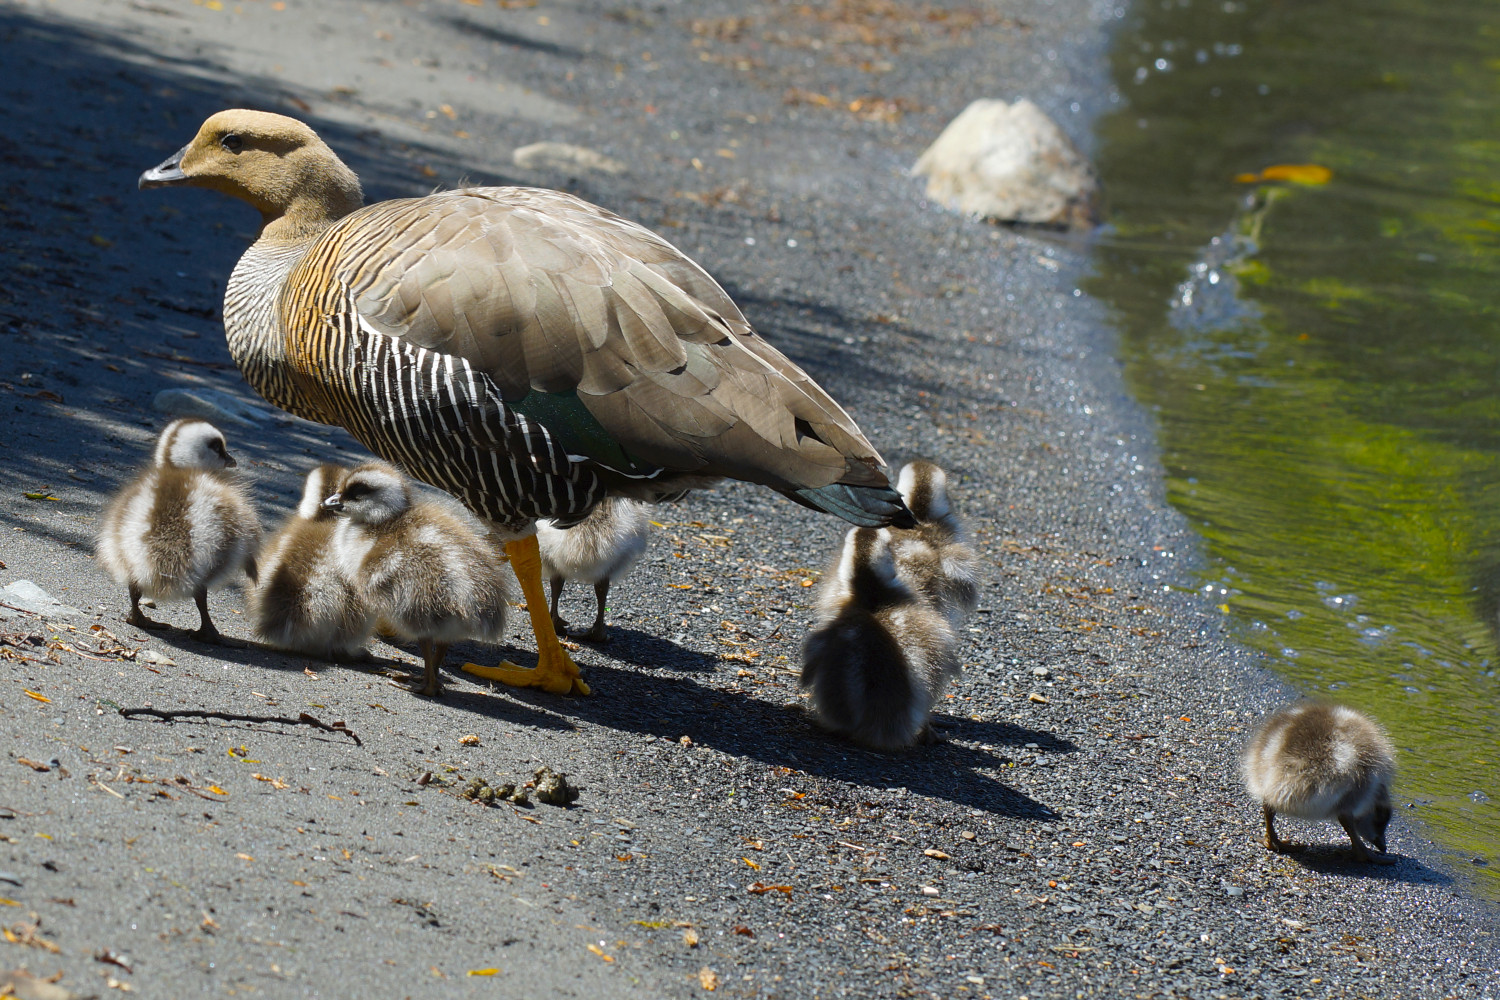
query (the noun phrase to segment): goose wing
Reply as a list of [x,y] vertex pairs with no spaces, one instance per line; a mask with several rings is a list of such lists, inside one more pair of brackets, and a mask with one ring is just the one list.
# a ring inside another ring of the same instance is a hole
[[383,202],[352,214],[333,227],[302,267],[328,267],[362,328],[462,360],[491,377],[506,405],[538,419],[566,438],[567,449],[611,466],[623,452],[636,466],[735,478],[795,493],[835,485],[886,487],[883,461],[849,416],[800,368],[757,336],[732,300],[703,269],[651,231],[562,192],[522,188],[473,188],[421,198]]

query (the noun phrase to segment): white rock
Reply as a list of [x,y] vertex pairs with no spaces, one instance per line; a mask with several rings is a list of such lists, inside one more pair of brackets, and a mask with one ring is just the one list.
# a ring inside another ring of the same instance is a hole
[[948,125],[912,168],[915,175],[928,177],[926,197],[954,209],[997,221],[1075,227],[1089,227],[1097,222],[1098,182],[1093,169],[1051,119],[1029,100],[1021,99],[1011,105],[999,100],[976,100]]
[[63,604],[47,592],[30,580],[20,579],[0,589],[0,602],[43,617],[54,616],[77,616],[83,613],[77,609]]
[[242,425],[260,425],[272,419],[272,414],[268,409],[223,391],[197,388],[189,389],[175,388],[159,391],[153,400],[153,408],[176,417],[199,417],[216,423],[220,422]]
[[625,172],[626,166],[620,161],[592,149],[566,143],[545,141],[518,148],[512,154],[513,164],[524,169],[569,171],[578,170],[617,174]]

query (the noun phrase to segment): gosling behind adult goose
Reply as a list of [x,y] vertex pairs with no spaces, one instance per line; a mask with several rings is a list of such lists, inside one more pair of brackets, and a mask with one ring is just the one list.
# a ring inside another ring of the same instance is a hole
[[607,596],[612,582],[626,575],[644,553],[649,540],[650,522],[647,504],[623,498],[607,498],[593,509],[583,521],[564,528],[549,519],[538,522],[537,535],[544,578],[550,579],[551,597],[550,612],[558,635],[566,634],[567,622],[558,615],[558,602],[566,582],[571,580],[593,584],[596,598],[596,615],[592,628],[578,637],[591,642],[606,642],[608,637],[604,622]]
[[423,694],[434,697],[442,691],[438,670],[451,643],[468,638],[497,642],[503,635],[509,600],[501,560],[483,526],[469,513],[453,504],[415,499],[408,481],[393,467],[376,461],[353,469],[321,506],[340,516],[332,541],[346,577],[357,581],[371,609],[401,634],[417,640],[424,659]]
[[349,469],[326,463],[312,470],[305,479],[304,489],[296,511],[263,548],[259,560],[259,578],[247,601],[248,615],[259,636],[275,647],[327,659],[348,661],[365,655],[365,644],[372,634],[374,619],[358,584],[346,571],[334,542],[337,514],[322,507],[322,500],[337,492]]
[[169,627],[146,617],[139,606],[142,596],[158,601],[194,598],[200,615],[200,626],[193,636],[204,642],[222,641],[207,608],[207,591],[227,585],[242,572],[256,577],[254,556],[260,532],[257,516],[243,486],[226,469],[236,466],[219,429],[199,418],[171,421],[159,436],[150,465],[116,494],[104,513],[96,548],[98,559],[110,576],[128,589],[131,607],[127,622],[141,628],[160,629]]
[[[1307,701],[1276,711],[1257,727],[1242,755],[1242,775],[1251,796],[1262,804],[1267,848],[1280,853],[1302,849],[1277,837],[1273,818],[1279,813],[1312,820],[1337,819],[1349,837],[1356,860],[1386,864],[1395,860],[1386,855],[1386,829],[1392,814],[1388,788],[1395,771],[1395,749],[1379,725],[1365,715],[1347,706]],[[1382,853],[1373,856],[1365,849],[1365,840]]]
[[965,540],[966,534],[962,523],[954,511],[948,493],[948,479],[943,469],[930,461],[918,460],[903,467],[898,478],[898,490],[918,522],[914,529],[889,529],[898,572],[907,582],[930,600],[956,631],[978,605],[977,558]]
[[540,651],[536,670],[486,669],[485,677],[557,691],[587,690],[554,634],[542,589],[533,524],[539,517],[578,518],[609,494],[652,501],[726,477],[767,485],[798,502],[863,525],[912,524],[910,515],[888,481],[884,462],[845,412],[798,367],[758,337],[730,298],[704,270],[665,240],[638,225],[563,192],[484,186],[363,206],[359,180],[305,123],[265,112],[230,110],[210,117],[187,146],[139,179],[141,188],[183,184],[212,188],[247,201],[262,214],[261,234],[236,266],[226,289],[224,317],[230,352],[253,388],[275,405],[308,419],[344,426],[366,446],[412,475],[447,491],[516,539],[506,546],[526,596]]
[[818,624],[804,642],[801,685],[811,689],[813,708],[826,726],[872,748],[888,750],[909,746],[925,736],[931,709],[947,682],[958,672],[957,641],[945,615],[899,576],[888,529],[858,528],[849,530],[838,560],[818,596]]

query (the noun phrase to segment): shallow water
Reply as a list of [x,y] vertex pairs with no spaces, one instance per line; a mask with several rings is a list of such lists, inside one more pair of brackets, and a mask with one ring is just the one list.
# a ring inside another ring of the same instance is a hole
[[[1130,9],[1111,51],[1119,108],[1100,123],[1098,160],[1110,211],[1087,290],[1113,307],[1131,387],[1158,416],[1171,498],[1201,532],[1212,561],[1197,585],[1212,593],[1240,634],[1302,691],[1351,703],[1379,717],[1402,750],[1397,793],[1476,876],[1485,895],[1500,897],[1500,649],[1500,104],[1500,21],[1482,0],[1318,2],[1144,0]],[[1332,172],[1326,183],[1234,180],[1279,164],[1315,164]]]

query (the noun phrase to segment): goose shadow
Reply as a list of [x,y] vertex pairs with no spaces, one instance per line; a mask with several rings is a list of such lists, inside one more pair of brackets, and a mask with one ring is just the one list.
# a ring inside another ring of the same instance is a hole
[[[865,749],[821,730],[798,704],[775,704],[740,690],[708,687],[689,675],[664,676],[640,673],[628,668],[595,663],[588,668],[593,697],[562,700],[527,689],[508,690],[509,698],[581,722],[676,742],[683,737],[726,754],[793,769],[878,791],[896,788],[988,812],[1021,818],[1050,819],[1058,815],[1053,809],[985,773],[1001,768],[1010,760],[1001,752],[983,750],[948,741],[888,753]],[[974,730],[997,744],[1072,746],[1048,732],[997,724]],[[487,714],[497,710],[503,699],[492,699],[453,705]]]

